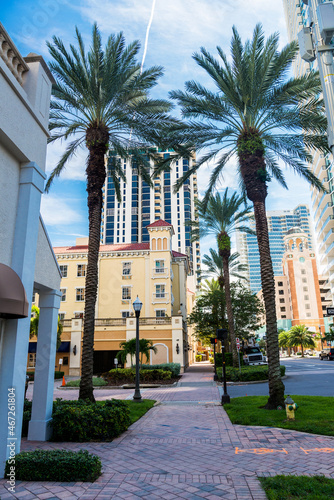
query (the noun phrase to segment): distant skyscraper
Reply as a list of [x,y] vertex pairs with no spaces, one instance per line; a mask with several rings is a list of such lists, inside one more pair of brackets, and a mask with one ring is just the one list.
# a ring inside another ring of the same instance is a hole
[[[318,251],[321,275],[328,277],[332,299],[334,296],[334,212],[333,208],[334,198],[333,166],[331,157],[326,158],[322,155],[314,154],[312,166],[312,171],[319,179],[329,191],[329,194],[320,192],[316,189],[312,189],[312,203],[311,208],[314,221],[316,245]],[[297,39],[298,32],[304,27],[310,27],[309,10],[308,5],[302,1],[298,2],[294,0],[283,0],[288,36],[290,41]],[[317,60],[310,63],[305,61],[298,55],[294,63],[294,72],[297,77],[306,73],[312,69],[317,69]]]
[[[273,265],[274,275],[279,276],[283,275],[282,261],[284,250],[284,237],[289,229],[296,227],[300,228],[308,236],[308,245],[309,249],[314,249],[314,243],[313,241],[309,210],[307,205],[298,205],[294,210],[268,211],[267,215],[271,256]],[[252,235],[241,233],[237,230],[237,250],[240,255],[239,261],[248,266],[248,273],[246,273],[252,291],[256,293],[262,288],[260,270],[260,259],[256,235]],[[255,221],[251,221],[251,226],[255,231]]]
[[[178,192],[174,193],[173,188],[174,184],[192,165],[194,158],[182,158],[173,162],[171,170],[163,172],[153,180],[155,186],[151,187],[139,176],[135,164],[131,165],[131,160],[116,158],[122,164],[126,178],[126,182],[120,179],[122,201],[118,204],[114,183],[111,176],[107,177],[104,190],[104,199],[101,230],[101,242],[105,244],[149,242],[149,235],[146,226],[155,221],[161,219],[173,225],[175,233],[172,239],[173,248],[180,252],[188,255],[191,271],[194,275],[200,269],[200,246],[199,241],[191,243],[190,228],[185,226],[185,222],[196,219],[195,200],[197,196],[197,174],[192,175]],[[173,151],[161,151],[162,156],[166,157],[173,155]],[[116,160],[112,150],[109,154],[109,161]],[[152,174],[154,166],[152,162],[150,174]]]

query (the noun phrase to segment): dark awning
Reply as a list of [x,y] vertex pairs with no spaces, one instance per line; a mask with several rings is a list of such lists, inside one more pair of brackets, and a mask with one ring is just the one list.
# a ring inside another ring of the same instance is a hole
[[4,264],[0,264],[0,318],[10,319],[14,319],[28,317],[29,307],[24,287],[18,275],[9,267]]
[[70,341],[64,341],[63,343],[62,341],[57,351],[58,352],[68,353],[70,350]]
[[36,353],[37,347],[37,342],[29,342],[28,354],[29,353]]

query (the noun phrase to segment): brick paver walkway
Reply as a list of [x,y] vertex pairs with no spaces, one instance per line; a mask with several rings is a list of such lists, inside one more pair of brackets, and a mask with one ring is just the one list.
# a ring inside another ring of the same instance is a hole
[[[184,375],[178,387],[144,390],[142,394],[145,398],[157,399],[160,403],[121,436],[110,443],[40,443],[23,441],[22,449],[46,448],[87,449],[101,457],[103,465],[103,475],[94,483],[84,483],[18,482],[15,497],[6,490],[4,480],[0,481],[0,496],[2,500],[11,498],[34,499],[162,499],[176,499],[180,498],[213,500],[218,498],[243,500],[254,499],[258,500],[266,498],[257,477],[262,475],[291,474],[322,474],[334,478],[334,438],[265,427],[233,426],[219,403],[219,392],[212,379],[212,367],[202,364],[191,367]],[[119,395],[124,399],[123,390]]]

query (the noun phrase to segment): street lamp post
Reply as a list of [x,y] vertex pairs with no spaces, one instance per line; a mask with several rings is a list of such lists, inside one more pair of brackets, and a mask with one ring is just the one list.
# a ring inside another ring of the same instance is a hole
[[321,346],[321,350],[323,350],[323,340],[322,335],[321,326],[319,323],[319,330],[320,338]]
[[133,398],[133,400],[139,402],[142,400],[140,392],[139,381],[139,320],[141,309],[143,304],[142,304],[137,295],[137,297],[133,303],[133,307],[135,312],[136,320],[136,363],[135,386],[135,392]]

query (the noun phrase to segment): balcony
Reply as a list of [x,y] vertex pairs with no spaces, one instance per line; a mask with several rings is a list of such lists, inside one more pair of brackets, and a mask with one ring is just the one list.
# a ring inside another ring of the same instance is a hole
[[169,303],[169,294],[166,292],[159,292],[157,293],[153,293],[152,296],[152,302],[153,304],[158,303]]
[[169,269],[165,267],[163,268],[159,268],[155,267],[152,271],[152,279],[162,278],[166,278],[165,279],[169,277]]

